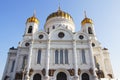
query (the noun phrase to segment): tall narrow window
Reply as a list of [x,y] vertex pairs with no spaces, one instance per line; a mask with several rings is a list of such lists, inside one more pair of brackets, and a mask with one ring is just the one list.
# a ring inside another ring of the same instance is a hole
[[49,33],[49,27],[48,29],[48,35]]
[[28,31],[28,33],[32,33],[32,26],[29,26]]
[[38,50],[37,62],[37,64],[40,64],[41,60],[41,50]]
[[58,64],[58,50],[56,50],[55,53],[55,64]]
[[65,50],[61,49],[59,50],[55,50],[55,64],[64,64],[62,63],[67,64],[69,63],[68,56],[68,50],[66,48]]
[[13,60],[11,70],[11,72],[13,72],[15,63],[15,60]]
[[96,56],[94,56],[95,65],[97,68],[97,63]]
[[24,56],[23,59],[22,69],[24,69],[27,63],[27,56]]
[[85,63],[86,63],[85,51],[86,50],[82,49],[82,62]]
[[65,49],[65,64],[68,64],[68,51],[69,50]]
[[88,32],[89,34],[93,34],[91,27],[88,27]]
[[55,26],[53,24],[53,29],[55,29]]
[[60,50],[60,64],[63,64],[63,50]]

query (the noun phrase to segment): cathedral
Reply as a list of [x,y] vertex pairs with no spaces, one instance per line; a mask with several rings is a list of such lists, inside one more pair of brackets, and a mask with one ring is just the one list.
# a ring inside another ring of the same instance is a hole
[[19,43],[17,47],[18,48],[11,47],[9,50],[3,75],[2,80],[93,80],[112,79],[114,77],[110,60],[108,48],[103,48],[97,38],[95,33],[93,21],[85,15],[84,19],[81,22],[81,30],[75,31],[76,25],[75,27],[74,21],[72,17],[69,13],[62,11],[59,6],[58,10],[52,13],[48,16],[44,25],[44,30],[39,30],[39,21],[35,13],[30,17],[26,20],[26,25],[24,33],[23,38]]

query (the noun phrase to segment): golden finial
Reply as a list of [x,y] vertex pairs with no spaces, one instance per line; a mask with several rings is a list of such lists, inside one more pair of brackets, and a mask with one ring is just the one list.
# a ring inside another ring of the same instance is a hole
[[87,18],[86,11],[84,11],[84,15],[86,19]]

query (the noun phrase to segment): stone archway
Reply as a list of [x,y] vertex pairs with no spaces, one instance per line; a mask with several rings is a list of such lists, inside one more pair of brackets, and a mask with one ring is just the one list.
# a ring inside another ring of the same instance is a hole
[[57,75],[57,80],[67,80],[67,75],[63,72],[59,72]]
[[82,76],[82,80],[90,80],[89,77],[90,76],[86,73],[83,73]]
[[41,77],[41,75],[39,74],[35,74],[33,78],[33,80],[42,80]]

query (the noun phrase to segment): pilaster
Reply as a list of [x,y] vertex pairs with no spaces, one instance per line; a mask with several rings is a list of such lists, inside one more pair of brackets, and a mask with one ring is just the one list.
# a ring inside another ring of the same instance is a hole
[[15,60],[15,64],[12,77],[13,79],[14,80],[15,78],[16,71],[17,67],[17,63],[19,58],[20,50],[18,50],[16,59]]
[[47,45],[46,58],[46,69],[45,80],[49,80],[49,64],[50,52],[50,40],[47,41]]
[[102,62],[100,66],[100,69],[102,66],[103,72],[105,77],[108,77],[107,73],[105,69],[104,59],[104,55],[103,54],[99,54],[102,58],[101,57]]
[[74,69],[75,71],[74,80],[78,80],[78,68],[77,63],[77,59],[76,46],[76,42],[77,41],[73,40],[73,48],[74,60]]
[[94,61],[95,63],[94,59],[92,46],[91,44],[92,44],[91,40],[89,40],[89,45],[90,51],[91,63],[93,70],[93,78],[94,80],[98,80],[97,77],[95,69],[95,65]]
[[29,72],[31,65],[31,60],[32,54],[33,44],[32,46],[33,42],[34,41],[32,41],[29,48],[28,60],[27,69],[26,80],[29,80],[30,76],[29,78]]

